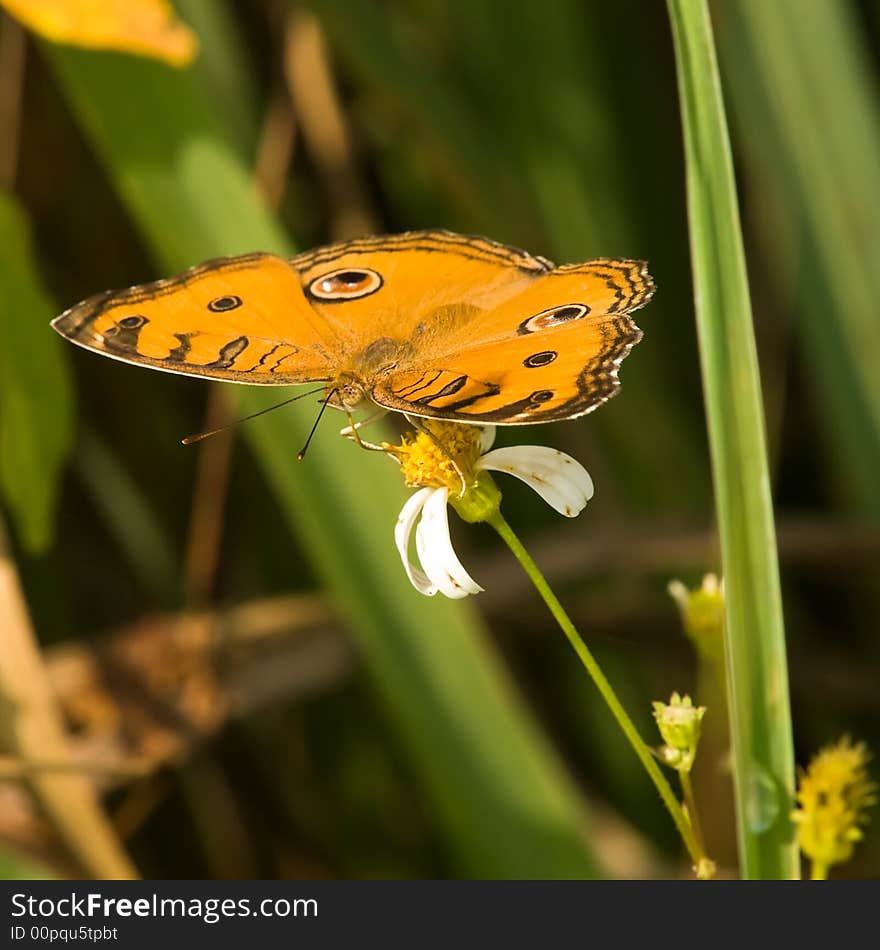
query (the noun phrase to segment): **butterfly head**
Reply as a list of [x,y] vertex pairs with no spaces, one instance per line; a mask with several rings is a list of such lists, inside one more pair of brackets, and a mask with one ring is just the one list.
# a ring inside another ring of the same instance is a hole
[[347,372],[343,372],[334,381],[327,383],[326,388],[327,395],[326,400],[329,406],[349,413],[355,410],[363,401],[365,397],[365,385],[359,377]]
[[345,369],[341,371],[333,381],[327,384],[328,402],[330,406],[350,412],[357,408],[373,388],[376,379],[388,373],[396,367],[401,357],[401,342],[388,337],[381,337],[371,343],[351,358]]

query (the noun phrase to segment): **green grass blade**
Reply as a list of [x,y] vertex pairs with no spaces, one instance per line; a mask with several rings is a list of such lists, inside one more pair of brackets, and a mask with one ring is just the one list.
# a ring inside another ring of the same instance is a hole
[[[388,460],[363,454],[325,429],[316,440],[304,465],[294,458],[314,415],[314,406],[298,404],[249,424],[244,430],[286,516],[352,631],[365,664],[385,701],[464,873],[486,877],[585,876],[596,872],[583,837],[581,806],[574,790],[523,709],[470,612],[459,604],[419,597],[407,584],[392,544],[392,528],[404,493]],[[65,50],[51,50],[52,61],[63,88],[135,220],[165,270],[173,271],[213,255],[261,249],[284,253],[290,248],[283,232],[258,201],[247,172],[224,141],[203,90],[191,74],[173,72],[155,64]],[[242,409],[251,411],[274,401],[270,392],[236,389]],[[290,564],[292,581],[298,576],[297,564]],[[142,116],[162,117],[144,124]]]
[[759,377],[732,162],[708,8],[705,0],[667,0],[674,34],[685,143],[691,248],[700,350],[727,600],[727,646],[732,744],[741,868],[744,878],[797,878],[798,864],[789,817],[794,787],[794,769],[783,622]]
[[53,315],[53,307],[43,291],[32,256],[30,234],[25,214],[12,197],[0,191],[0,491],[13,516],[23,543],[33,552],[43,551],[49,544],[60,473],[71,444],[74,401],[66,355],[46,323]]

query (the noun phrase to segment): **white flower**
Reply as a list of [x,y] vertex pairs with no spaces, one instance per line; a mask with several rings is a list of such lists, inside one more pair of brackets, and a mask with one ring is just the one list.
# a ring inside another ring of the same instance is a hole
[[[504,472],[518,478],[530,486],[553,508],[567,517],[576,517],[593,495],[593,483],[587,471],[567,454],[545,446],[506,447],[488,451],[494,441],[495,428],[431,422],[431,435],[421,431],[411,442],[404,441],[401,446],[384,446],[400,462],[407,484],[419,488],[405,503],[395,526],[395,541],[409,579],[419,592],[430,597],[439,592],[450,598],[462,598],[483,589],[471,578],[455,554],[450,538],[447,505],[451,503],[464,515],[470,501],[485,505],[487,478],[479,479],[480,472]],[[420,567],[412,563],[408,554],[414,526],[416,551]],[[467,520],[486,520],[479,513]]]

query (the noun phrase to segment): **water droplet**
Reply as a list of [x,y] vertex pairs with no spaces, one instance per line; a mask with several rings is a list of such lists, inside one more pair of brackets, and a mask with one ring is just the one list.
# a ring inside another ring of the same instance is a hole
[[750,831],[756,834],[766,833],[775,823],[779,817],[781,806],[781,797],[778,784],[768,770],[753,761],[750,768],[750,782],[747,795],[746,820]]

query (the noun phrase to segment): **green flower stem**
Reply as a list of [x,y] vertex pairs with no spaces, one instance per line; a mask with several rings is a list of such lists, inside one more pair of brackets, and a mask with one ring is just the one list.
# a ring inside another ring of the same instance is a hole
[[679,775],[682,788],[685,805],[687,809],[687,816],[694,833],[697,844],[701,853],[705,855],[705,845],[701,827],[698,815],[697,804],[689,771],[680,771]]
[[696,867],[704,866],[706,858],[694,829],[684,812],[669,783],[620,702],[606,677],[539,569],[497,508],[486,520],[496,530],[522,566],[580,659],[657,789],[673,820]]

